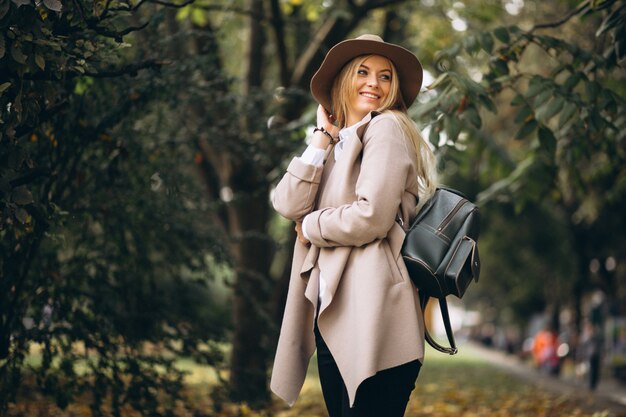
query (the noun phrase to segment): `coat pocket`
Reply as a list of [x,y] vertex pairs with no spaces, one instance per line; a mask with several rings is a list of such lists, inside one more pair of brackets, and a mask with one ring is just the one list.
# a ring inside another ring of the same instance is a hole
[[397,262],[403,262],[401,257],[399,254],[395,254],[392,252],[391,243],[386,239],[382,241],[382,247],[386,257],[390,272],[390,277],[393,284],[404,282],[404,277],[400,268]]

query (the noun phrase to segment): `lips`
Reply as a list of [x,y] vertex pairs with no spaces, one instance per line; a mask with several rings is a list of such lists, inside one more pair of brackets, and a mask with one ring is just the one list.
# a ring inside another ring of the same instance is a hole
[[380,96],[376,94],[368,92],[360,92],[359,95],[360,95],[367,98],[376,100],[380,99]]

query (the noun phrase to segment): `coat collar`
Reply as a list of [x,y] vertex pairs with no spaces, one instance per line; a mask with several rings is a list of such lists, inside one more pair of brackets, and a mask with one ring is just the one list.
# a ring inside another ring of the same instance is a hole
[[360,138],[362,138],[364,131],[369,123],[370,123],[372,119],[380,114],[380,112],[373,111],[369,113],[361,120],[352,127],[356,133],[356,135]]

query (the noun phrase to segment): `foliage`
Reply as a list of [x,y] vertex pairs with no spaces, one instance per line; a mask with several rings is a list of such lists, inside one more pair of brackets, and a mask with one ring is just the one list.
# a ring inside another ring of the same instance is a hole
[[[607,228],[617,230],[624,225],[618,213],[626,200],[625,146],[626,104],[622,81],[625,74],[623,69],[626,4],[615,1],[584,1],[551,23],[499,26],[492,30],[474,31],[436,55],[437,78],[428,88],[434,92],[433,98],[415,108],[415,116],[425,120],[429,128],[429,139],[435,145],[446,143],[452,146],[443,153],[455,163],[459,149],[471,162],[460,165],[464,170],[453,175],[457,181],[468,184],[483,205],[502,203],[513,206],[517,214],[543,207],[544,219],[533,217],[539,226],[553,224],[557,235],[572,242],[569,254],[564,253],[553,261],[537,242],[527,244],[546,265],[556,261],[556,267],[537,274],[528,258],[523,264],[529,280],[540,282],[547,276],[557,276],[551,289],[560,288],[559,294],[565,294],[580,318],[580,298],[583,290],[598,284],[619,303],[617,278],[611,277],[592,283],[587,269],[592,258],[606,259],[609,255],[623,260],[626,243],[621,235],[606,236]],[[499,263],[512,265],[518,254],[524,252],[517,237],[525,234],[512,226],[499,239],[516,237],[516,243]],[[512,217],[491,207],[486,212],[515,221]],[[593,43],[575,32],[596,35]],[[572,260],[568,269],[557,265],[568,258]],[[553,32],[567,25],[577,25],[568,31]],[[564,301],[550,296],[552,303]],[[563,287],[558,280],[572,283]],[[500,290],[508,287],[502,282]],[[540,232],[533,226],[532,233]]]
[[[159,89],[157,69],[162,63],[150,58],[134,61],[121,37],[142,28],[130,26],[132,5],[121,1],[105,9],[102,2],[78,1],[64,3],[48,0],[36,5],[28,1],[3,2],[0,11],[0,71],[8,76],[1,89],[0,176],[0,238],[0,413],[19,395],[25,370],[34,372],[38,389],[63,409],[79,397],[89,394],[91,412],[98,416],[105,408],[117,415],[124,406],[154,415],[167,414],[181,394],[182,373],[173,366],[173,360],[181,354],[218,367],[223,363],[222,341],[229,322],[223,302],[215,303],[209,283],[214,266],[225,261],[225,249],[220,240],[221,233],[202,220],[216,210],[202,199],[202,185],[197,179],[193,162],[197,148],[170,135],[171,128],[162,105],[164,89]],[[42,363],[30,369],[25,358],[35,343],[42,348]],[[156,10],[150,16],[157,19],[164,12]]]

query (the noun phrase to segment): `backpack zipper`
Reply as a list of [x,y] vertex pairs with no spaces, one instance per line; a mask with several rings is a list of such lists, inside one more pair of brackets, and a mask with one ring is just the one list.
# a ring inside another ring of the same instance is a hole
[[446,216],[437,229],[437,232],[440,233],[445,229],[451,220],[455,215],[468,200],[462,199],[457,204],[451,212]]

